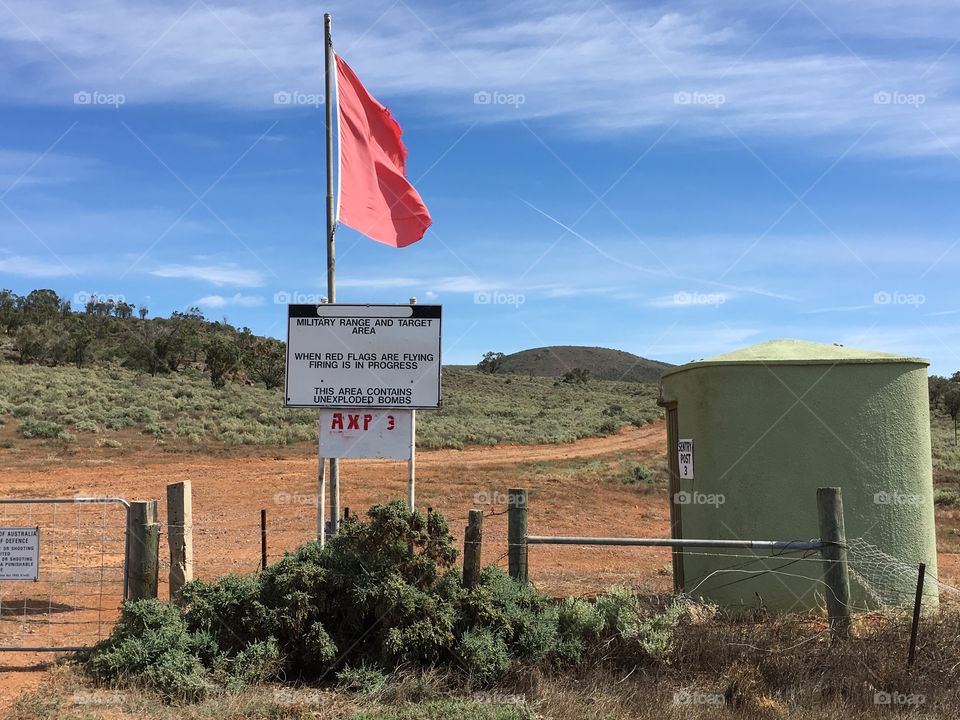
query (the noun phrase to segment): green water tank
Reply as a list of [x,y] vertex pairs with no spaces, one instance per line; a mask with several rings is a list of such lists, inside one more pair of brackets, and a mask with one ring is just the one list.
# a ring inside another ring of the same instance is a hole
[[[918,563],[926,563],[928,577],[936,577],[936,552],[926,360],[795,340],[776,340],[672,369],[663,373],[661,404],[667,408],[668,450],[671,469],[671,521],[673,537],[769,540],[817,540],[816,488],[834,485],[842,489],[846,534],[851,544],[851,595],[854,608],[912,604]],[[676,589],[728,606],[763,607],[783,611],[796,611],[823,606],[822,566],[816,552],[772,558],[770,552],[695,549],[673,554]],[[925,583],[925,603],[936,604],[937,584]]]

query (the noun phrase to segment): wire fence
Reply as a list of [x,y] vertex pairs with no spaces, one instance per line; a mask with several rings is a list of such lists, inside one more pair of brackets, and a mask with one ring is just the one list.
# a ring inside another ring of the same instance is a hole
[[35,580],[0,580],[0,650],[70,650],[92,645],[110,633],[125,592],[126,525],[126,505],[121,499],[7,499],[0,499],[0,528],[36,528],[38,536],[38,569]]

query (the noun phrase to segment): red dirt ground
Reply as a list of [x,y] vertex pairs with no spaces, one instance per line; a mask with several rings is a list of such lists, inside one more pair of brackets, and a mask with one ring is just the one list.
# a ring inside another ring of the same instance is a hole
[[[193,487],[195,576],[210,578],[227,572],[254,573],[260,562],[259,511],[267,508],[269,555],[272,560],[314,536],[317,462],[310,444],[281,450],[233,449],[216,454],[171,452],[139,436],[124,438],[124,450],[81,448],[66,453],[44,445],[19,442],[17,453],[0,449],[0,493],[5,497],[59,497],[119,495],[128,499],[161,499],[161,522],[165,521],[163,505],[166,483],[190,479]],[[662,421],[642,428],[630,427],[613,436],[551,446],[506,446],[422,452],[418,454],[417,506],[443,511],[456,538],[461,538],[469,509],[479,507],[489,512],[484,521],[484,562],[506,564],[506,489],[519,485],[530,489],[530,533],[661,537],[669,535],[669,514],[665,489],[601,480],[579,480],[576,472],[558,470],[565,461],[588,459],[612,464],[627,460],[655,466],[663,460],[666,430]],[[549,547],[541,546],[530,549],[530,575],[535,585],[554,593],[588,595],[618,583],[655,591],[670,589],[669,553],[666,549]],[[342,506],[361,511],[374,503],[406,496],[406,463],[356,460],[342,463]],[[5,708],[18,693],[39,684],[51,654],[17,652],[0,654],[0,708]],[[76,587],[99,591],[99,584],[93,582],[60,591],[68,594],[53,599],[80,607],[71,617],[96,618],[98,606],[116,607],[116,584],[104,599],[77,594]],[[958,554],[941,554],[940,578],[960,576]],[[76,509],[60,510],[76,526],[101,515],[76,517]],[[81,555],[97,554],[97,543],[85,537]],[[68,620],[55,631],[63,638],[78,630]],[[107,517],[109,533],[122,532],[122,525]],[[166,566],[161,567],[161,597],[166,597]],[[167,557],[165,527],[161,537],[161,558]],[[942,518],[954,526],[957,518]]]

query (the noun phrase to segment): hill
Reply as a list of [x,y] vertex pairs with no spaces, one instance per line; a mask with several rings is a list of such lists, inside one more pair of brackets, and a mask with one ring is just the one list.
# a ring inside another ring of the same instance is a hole
[[574,368],[583,368],[589,370],[589,378],[615,381],[655,383],[659,381],[661,372],[673,365],[648,359],[623,351],[597,347],[575,346],[552,346],[526,350],[501,357],[497,372],[517,374],[539,377],[560,377]]

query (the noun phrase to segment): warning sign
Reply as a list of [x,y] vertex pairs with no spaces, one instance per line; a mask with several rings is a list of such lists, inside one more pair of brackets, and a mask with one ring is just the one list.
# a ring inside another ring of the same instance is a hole
[[322,410],[320,416],[320,436],[319,451],[320,457],[335,458],[409,459],[412,451],[412,421],[410,411],[356,410]]
[[0,528],[0,580],[20,580],[37,581],[39,571],[39,529],[35,527],[22,527],[18,528]]
[[410,409],[440,407],[440,345],[441,305],[364,305],[330,304],[310,305],[294,304],[288,306],[288,331],[285,405],[290,407],[351,408],[358,410],[381,408]]
[[692,439],[680,439],[678,442],[678,457],[679,477],[682,479],[694,479],[694,447]]

